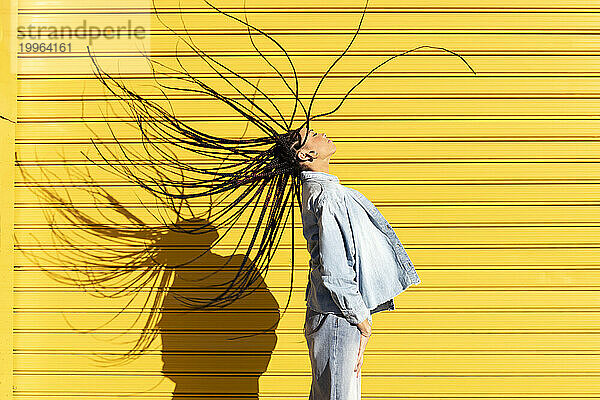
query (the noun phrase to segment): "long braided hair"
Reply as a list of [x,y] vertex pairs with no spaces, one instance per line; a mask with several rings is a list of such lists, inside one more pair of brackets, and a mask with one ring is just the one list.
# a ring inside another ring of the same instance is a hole
[[[294,272],[294,200],[302,210],[300,172],[308,167],[298,157],[297,152],[305,144],[308,134],[302,139],[302,128],[308,133],[311,121],[330,115],[338,110],[352,91],[376,70],[391,60],[422,48],[440,49],[457,56],[476,74],[461,56],[445,48],[423,45],[391,56],[363,75],[330,111],[311,116],[311,111],[319,89],[331,70],[350,48],[359,32],[368,4],[366,0],[358,26],[348,45],[322,75],[306,107],[300,99],[298,78],[294,64],[286,49],[271,36],[244,20],[221,10],[204,0],[213,9],[227,18],[245,26],[253,47],[279,78],[295,100],[288,120],[272,99],[253,83],[195,45],[185,25],[186,38],[163,23],[155,4],[154,11],[162,24],[187,45],[194,55],[207,64],[221,80],[235,91],[238,97],[224,95],[184,68],[176,50],[175,57],[181,69],[170,67],[154,59],[146,58],[152,68],[152,74],[165,100],[171,105],[167,91],[200,94],[223,103],[265,135],[254,138],[229,138],[213,136],[183,121],[174,112],[139,94],[102,69],[88,46],[88,53],[93,64],[95,77],[118,99],[122,101],[141,138],[144,151],[143,157],[129,149],[110,131],[120,150],[119,155],[109,150],[110,159],[92,138],[93,145],[106,163],[98,163],[84,154],[89,161],[138,185],[159,199],[176,217],[168,221],[160,216],[163,226],[170,231],[201,235],[224,228],[223,234],[209,248],[197,255],[196,259],[207,253],[236,226],[244,226],[231,257],[240,249],[244,255],[241,264],[233,266],[237,271],[234,277],[219,289],[219,294],[208,299],[175,294],[177,299],[191,309],[217,309],[225,307],[253,292],[261,278],[268,270],[291,213],[291,267],[289,291],[284,313],[290,304]],[[252,36],[256,34],[267,39],[283,53],[292,71],[291,83],[256,45]],[[209,218],[200,220],[187,214],[192,209],[181,204],[198,198],[209,200],[211,210]],[[202,158],[203,163],[182,162],[172,151],[176,149],[191,152]],[[119,268],[94,276],[97,283],[123,277]],[[166,84],[156,79],[159,75],[183,84]],[[272,112],[254,101],[256,97],[266,102]],[[298,108],[301,108],[300,126],[294,127]],[[188,262],[169,266],[169,268],[184,268]],[[168,72],[157,72],[156,65],[166,68]],[[253,95],[248,94],[242,85],[253,90]],[[139,159],[147,159],[148,163],[140,163]]]

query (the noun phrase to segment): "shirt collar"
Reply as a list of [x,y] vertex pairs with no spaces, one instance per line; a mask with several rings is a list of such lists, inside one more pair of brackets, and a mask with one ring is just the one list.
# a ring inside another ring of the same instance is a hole
[[300,172],[300,177],[302,181],[312,180],[321,181],[330,181],[334,182],[339,183],[339,178],[335,175],[324,172],[318,171],[304,170]]

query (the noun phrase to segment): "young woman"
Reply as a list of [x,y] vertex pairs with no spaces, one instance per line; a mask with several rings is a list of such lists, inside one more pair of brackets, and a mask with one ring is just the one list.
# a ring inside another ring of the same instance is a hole
[[299,132],[303,145],[297,149],[296,156],[301,164],[303,233],[311,256],[309,280],[305,298],[307,302],[304,331],[308,346],[312,369],[312,381],[310,399],[360,399],[361,388],[360,381],[364,350],[371,334],[372,316],[376,312],[394,309],[393,298],[411,285],[420,283],[420,279],[403,247],[389,224],[373,204],[357,191],[341,185],[337,177],[329,173],[329,162],[336,149],[335,143],[323,133],[304,128]]
[[[156,95],[159,101],[138,93],[102,69],[88,47],[96,78],[123,104],[128,116],[122,119],[139,130],[142,147],[136,152],[127,149],[109,127],[119,151],[103,151],[93,142],[102,159],[99,163],[85,155],[89,161],[113,172],[143,188],[160,200],[171,217],[157,216],[156,220],[168,230],[205,236],[219,230],[219,238],[195,258],[205,256],[224,237],[235,236],[232,253],[243,255],[241,263],[230,266],[237,272],[214,298],[178,296],[178,300],[191,309],[204,310],[225,307],[252,293],[267,272],[284,231],[290,225],[294,232],[294,199],[300,208],[304,235],[311,253],[309,283],[306,292],[307,309],[304,330],[308,345],[312,367],[311,399],[360,399],[360,374],[365,346],[371,333],[372,313],[394,309],[393,297],[420,281],[409,258],[390,225],[373,204],[358,191],[341,185],[337,177],[329,173],[329,161],[336,147],[325,135],[310,129],[310,121],[336,113],[354,89],[379,68],[394,59],[422,48],[439,49],[456,55],[474,72],[461,56],[444,48],[424,45],[392,55],[360,77],[330,111],[311,113],[319,88],[335,65],[348,51],[358,34],[368,4],[367,0],[357,28],[348,46],[324,72],[312,93],[301,94],[296,68],[288,52],[277,40],[246,21],[204,2],[215,11],[247,28],[251,42],[281,88],[272,92],[284,98],[289,108],[281,109],[274,99],[246,77],[226,65],[221,58],[212,56],[195,45],[191,35],[182,35],[163,23],[166,28],[185,43],[197,61],[205,62],[213,70],[218,81],[214,86],[203,81],[200,76],[185,69],[183,60],[173,53],[179,69],[146,56],[161,94]],[[206,133],[200,123],[191,123],[197,116],[178,118],[168,96],[174,93],[222,104],[236,117],[248,122],[259,136],[246,138],[236,133],[227,137]],[[292,72],[284,75],[253,42],[256,34],[281,50]],[[198,206],[189,202],[200,200],[210,205],[205,223],[197,223]],[[294,238],[291,234],[290,278],[294,276]],[[117,268],[102,277],[106,281],[119,278],[122,272]],[[292,279],[283,311],[287,311],[292,295]],[[154,275],[158,266],[141,272]],[[307,107],[301,100],[305,95],[311,99]],[[186,153],[183,159],[175,156],[175,151]],[[273,330],[276,324],[253,335]],[[219,83],[224,84],[229,93],[222,92]],[[169,268],[187,268],[183,263]],[[166,72],[155,71],[156,66],[162,67]],[[162,23],[161,13],[154,10]]]

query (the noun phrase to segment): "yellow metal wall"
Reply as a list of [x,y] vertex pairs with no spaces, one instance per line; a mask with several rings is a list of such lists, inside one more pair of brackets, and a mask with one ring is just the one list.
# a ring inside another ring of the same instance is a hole
[[[336,114],[313,124],[338,144],[330,170],[345,184],[361,191],[377,205],[396,230],[423,281],[396,298],[397,311],[377,314],[363,364],[363,398],[600,398],[598,320],[600,307],[599,222],[598,62],[600,7],[593,1],[372,1],[354,46],[322,85],[313,113],[326,112],[361,76],[390,55],[421,45],[444,47],[461,54],[478,73],[475,77],[458,58],[434,49],[423,49],[390,62],[355,90]],[[48,272],[65,272],[67,264],[88,265],[91,271],[134,259],[150,244],[154,257],[167,264],[191,257],[204,242],[152,228],[156,222],[142,204],[157,212],[162,206],[136,186],[89,163],[81,152],[99,159],[90,143],[91,129],[107,141],[112,139],[101,116],[126,116],[115,101],[106,109],[106,94],[92,74],[83,39],[72,39],[72,54],[20,52],[18,60],[18,120],[15,149],[27,177],[17,171],[15,191],[14,344],[14,399],[94,399],[249,398],[281,399],[308,398],[310,367],[302,330],[308,257],[296,212],[296,268],[291,306],[283,317],[277,311],[286,305],[291,239],[288,231],[260,291],[221,313],[163,312],[155,320],[163,331],[144,355],[122,364],[100,362],[91,356],[120,356],[130,350],[151,314],[141,296],[116,297],[121,286],[115,281],[98,292],[57,281]],[[321,74],[349,42],[365,3],[356,0],[284,2],[247,0],[248,21],[275,36],[292,54],[306,103]],[[153,3],[143,0],[103,1],[20,0],[18,25],[111,24],[130,18],[153,29],[145,41],[154,58],[174,67],[174,38],[148,13]],[[212,11],[204,2],[183,2],[186,25],[200,30],[194,40],[200,48],[225,56],[222,60],[272,95],[287,95],[271,69],[255,55],[243,27]],[[237,137],[246,123],[215,102],[182,96],[173,102],[178,115],[210,133]],[[122,42],[98,40],[93,48],[103,65],[120,66],[125,81],[142,94],[159,95],[145,65]],[[158,307],[172,304],[174,291],[194,291],[195,283],[183,274],[159,276],[167,293]],[[198,58],[186,57],[186,65],[210,83],[220,85]],[[237,333],[266,327],[278,321],[276,333],[229,341]],[[115,121],[114,133],[140,147],[135,128]],[[233,250],[233,240],[226,241],[210,259],[217,265]],[[241,2],[218,2],[214,5],[242,17]],[[177,13],[162,15],[172,27],[182,27]],[[78,211],[64,214],[60,198],[76,204]],[[277,55],[275,46],[255,36],[259,47]],[[178,1],[157,1],[157,7],[178,7]],[[292,102],[280,99],[287,118]],[[290,72],[280,56],[275,65]],[[202,275],[199,268],[188,273],[191,279]],[[184,160],[194,161],[189,154],[178,153]],[[192,204],[206,209],[206,201]]]
[[14,179],[13,170],[15,131],[15,124],[11,122],[16,118],[17,105],[16,98],[16,56],[5,56],[11,53],[11,46],[14,42],[8,33],[16,24],[16,4],[6,0],[0,4],[0,51],[2,55],[0,59],[0,94],[0,113],[5,119],[0,119],[0,191],[0,267],[2,274],[0,281],[0,311],[2,318],[0,325],[0,399],[10,399],[13,388],[13,370],[12,366],[13,356],[12,314],[13,306],[13,228],[14,212],[13,208],[14,196],[13,183]]

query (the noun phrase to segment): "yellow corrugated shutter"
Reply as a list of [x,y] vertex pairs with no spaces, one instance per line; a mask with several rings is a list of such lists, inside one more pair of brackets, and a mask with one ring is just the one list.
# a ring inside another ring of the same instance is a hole
[[[377,314],[363,364],[362,393],[364,398],[593,398],[600,395],[598,351],[599,214],[598,31],[600,16],[597,1],[406,2],[371,0],[358,38],[321,87],[313,112],[328,112],[362,75],[390,56],[424,44],[458,52],[478,72],[475,76],[457,56],[427,47],[387,63],[352,93],[337,113],[310,126],[326,131],[338,146],[330,171],[372,200],[395,228],[423,282],[395,298],[396,311]],[[175,311],[174,293],[203,295],[196,280],[215,270],[234,249],[231,237],[218,246],[208,264],[194,264],[186,273],[159,275],[142,286],[140,296],[117,296],[125,284],[113,279],[105,288],[91,279],[107,265],[149,266],[153,259],[167,265],[194,257],[208,241],[162,231],[146,206],[157,216],[165,208],[137,186],[88,162],[82,153],[101,160],[89,141],[95,131],[107,144],[115,143],[102,117],[127,116],[93,76],[85,45],[89,44],[104,68],[121,71],[123,80],[138,92],[160,101],[160,94],[144,59],[135,56],[135,43],[152,52],[153,58],[175,68],[175,37],[151,15],[151,0],[104,1],[22,0],[12,5],[25,36],[12,40],[18,53],[16,152],[26,176],[16,169],[14,224],[15,241],[14,290],[6,280],[5,299],[14,298],[13,344],[5,341],[4,350],[13,348],[13,398],[22,400],[45,399],[284,399],[307,398],[311,381],[309,360],[303,334],[308,255],[296,211],[296,268],[290,309],[281,317],[289,286],[290,234],[288,230],[260,290],[223,312]],[[365,3],[358,1],[307,1],[287,3],[255,0],[246,2],[248,21],[281,41],[294,59],[305,104],[322,74],[351,40]],[[278,99],[287,118],[292,102],[272,69],[255,53],[245,28],[200,2],[156,1],[166,24],[180,30],[179,4],[195,43]],[[177,96],[173,102],[178,116],[213,134],[237,137],[247,124],[221,105],[200,96]],[[141,26],[142,37],[39,39],[28,25],[51,27],[127,27],[129,33]],[[132,349],[150,316],[160,331],[145,353],[123,364],[102,362],[98,356],[117,357]],[[189,70],[235,96],[196,55],[180,53]],[[112,118],[113,133],[136,149],[142,149],[137,128]],[[52,273],[66,273],[70,264],[86,268],[90,282],[82,287],[59,280]],[[291,71],[274,44],[253,35],[258,45],[289,78]],[[243,19],[242,4],[218,1],[214,5]],[[277,323],[275,332],[234,340],[227,340]],[[3,252],[12,238],[3,218]],[[198,161],[180,151],[176,154],[189,162]],[[149,293],[153,283],[166,292]],[[42,52],[39,43],[57,44]],[[193,206],[203,210],[208,203],[195,201]],[[11,193],[2,186],[3,195],[8,202]],[[70,212],[61,201],[77,206]],[[3,148],[5,160],[14,153]]]
[[13,168],[15,145],[15,122],[17,106],[16,56],[6,56],[14,52],[14,41],[6,31],[12,27],[11,22],[16,21],[16,9],[13,13],[10,2],[1,2],[0,7],[0,51],[2,55],[0,59],[0,178],[0,267],[3,275],[0,281],[0,312],[2,316],[0,327],[0,398],[9,399],[13,389],[13,337],[12,333],[13,321],[13,250],[14,192],[13,185],[14,179]]

